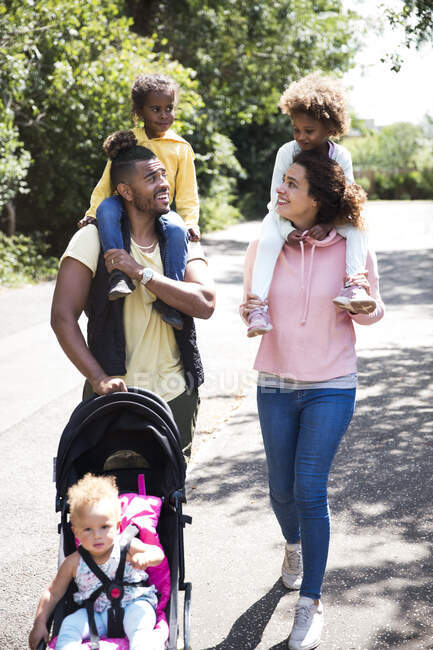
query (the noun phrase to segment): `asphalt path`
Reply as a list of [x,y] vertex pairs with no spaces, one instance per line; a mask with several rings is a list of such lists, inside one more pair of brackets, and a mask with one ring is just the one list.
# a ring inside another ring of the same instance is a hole
[[[326,628],[321,648],[342,650],[380,648],[433,649],[432,604],[432,479],[433,439],[432,430],[433,202],[376,202],[369,205],[371,240],[378,253],[382,293],[388,310],[384,321],[370,328],[358,328],[359,388],[356,415],[335,459],[330,488],[333,523],[332,543],[324,589]],[[241,296],[242,264],[247,242],[257,236],[260,224],[248,222],[204,238],[218,293],[217,309],[211,320],[198,323],[199,340],[207,373],[198,428],[187,481],[188,503],[186,510],[194,519],[186,534],[187,578],[193,581],[192,650],[285,649],[296,596],[285,591],[279,579],[283,543],[268,503],[266,472],[254,398],[255,374],[251,370],[258,340],[248,340],[236,310]],[[48,324],[53,283],[0,292],[0,358],[1,362],[0,421],[0,531],[0,649],[24,650],[36,603],[43,587],[56,570],[58,542],[51,463],[62,431],[81,394],[82,379],[64,356]]]

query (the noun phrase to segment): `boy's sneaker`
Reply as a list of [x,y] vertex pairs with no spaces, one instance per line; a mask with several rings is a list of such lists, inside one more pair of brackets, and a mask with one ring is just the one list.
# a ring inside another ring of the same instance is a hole
[[285,543],[285,554],[281,570],[282,582],[287,589],[294,590],[299,590],[302,582],[303,567],[301,546],[299,543],[293,544]]
[[294,623],[289,637],[288,646],[289,650],[311,650],[317,647],[320,643],[324,620],[323,610],[323,606],[319,601],[319,605],[315,604],[313,599],[301,596],[296,605]]
[[182,330],[184,325],[184,318],[178,310],[173,307],[168,305],[158,298],[157,300],[153,302],[153,306],[160,314],[163,321],[170,325],[175,329]]
[[377,301],[368,294],[364,288],[358,285],[344,286],[338,296],[333,299],[333,303],[356,314],[361,313],[369,314],[375,310]]
[[135,288],[135,286],[130,278],[125,274],[117,269],[116,269],[110,273],[109,280],[109,284],[108,299],[111,301],[117,300],[119,298],[124,298],[132,293]]
[[247,332],[247,337],[252,337],[264,334],[272,330],[272,326],[269,319],[268,313],[265,309],[261,308],[256,309],[252,310],[248,317],[249,325]]

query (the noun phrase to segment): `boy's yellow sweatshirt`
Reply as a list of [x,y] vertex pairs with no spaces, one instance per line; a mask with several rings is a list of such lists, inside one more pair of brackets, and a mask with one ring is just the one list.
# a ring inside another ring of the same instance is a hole
[[[187,227],[198,224],[199,216],[199,203],[194,161],[194,153],[190,144],[172,130],[168,130],[162,137],[149,139],[143,127],[132,129],[137,139],[138,144],[152,150],[165,167],[170,188],[169,197],[171,203],[175,198],[176,211],[184,220]],[[102,201],[114,193],[110,179],[110,171],[111,161],[108,161],[102,176],[92,193],[91,197],[90,206],[85,215],[96,218],[96,209]]]

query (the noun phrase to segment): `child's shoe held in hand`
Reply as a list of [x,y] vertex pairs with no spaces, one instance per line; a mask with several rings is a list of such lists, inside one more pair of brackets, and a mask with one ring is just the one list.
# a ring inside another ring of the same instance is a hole
[[110,273],[109,278],[109,284],[108,299],[111,301],[117,300],[119,298],[124,298],[129,295],[134,291],[135,287],[134,283],[126,274],[119,270],[115,269]]
[[178,330],[182,330],[184,325],[184,321],[183,317],[180,312],[173,307],[168,305],[158,298],[157,300],[153,302],[153,306],[161,315],[162,320],[174,328]]
[[364,288],[358,285],[351,285],[349,286],[344,286],[337,297],[333,299],[333,303],[356,314],[361,313],[369,314],[376,309],[376,300],[370,296]]
[[272,330],[272,326],[269,319],[268,313],[265,309],[261,308],[256,309],[252,310],[248,317],[249,326],[247,332],[247,337],[253,337],[258,335],[262,335]]

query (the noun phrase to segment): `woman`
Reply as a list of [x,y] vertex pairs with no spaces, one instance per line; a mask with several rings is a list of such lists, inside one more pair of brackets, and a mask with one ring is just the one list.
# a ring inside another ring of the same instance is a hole
[[323,608],[320,599],[329,546],[330,522],[327,498],[327,483],[332,461],[353,414],[357,378],[356,374],[355,335],[352,321],[367,325],[382,319],[384,308],[379,292],[375,254],[368,253],[366,273],[351,279],[362,286],[376,299],[376,309],[369,314],[351,312],[333,305],[332,299],[338,292],[345,270],[346,241],[333,230],[321,242],[313,239],[316,224],[329,221],[338,224],[353,220],[359,224],[362,220],[361,210],[366,198],[362,189],[356,185],[346,186],[343,169],[332,159],[305,151],[295,158],[277,192],[277,211],[281,218],[290,220],[299,233],[299,243],[285,244],[276,265],[267,303],[249,293],[257,243],[253,241],[247,252],[245,270],[245,299],[240,308],[244,321],[253,310],[268,305],[273,329],[262,339],[255,364],[259,372],[257,395],[259,416],[267,460],[271,503],[286,542],[282,574],[283,583],[290,589],[301,589],[288,646],[292,650],[316,648],[320,642],[323,620]]

